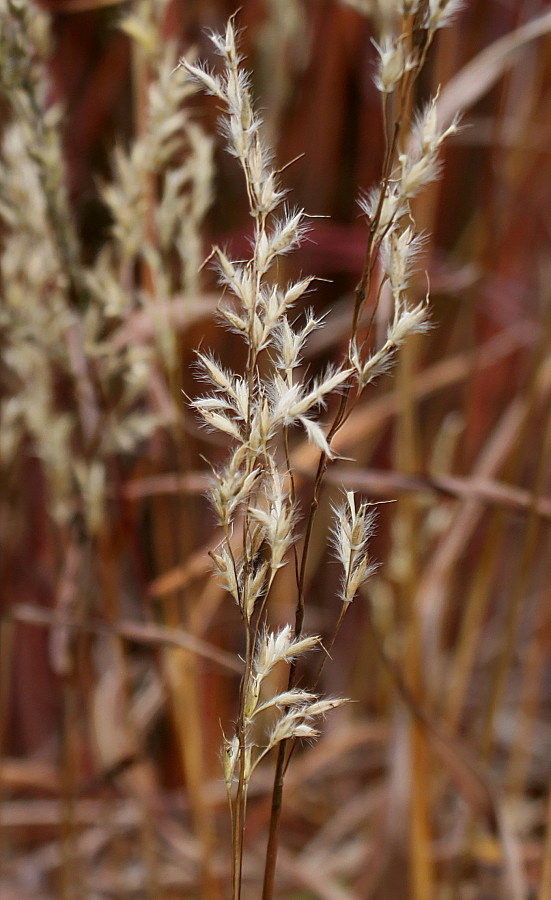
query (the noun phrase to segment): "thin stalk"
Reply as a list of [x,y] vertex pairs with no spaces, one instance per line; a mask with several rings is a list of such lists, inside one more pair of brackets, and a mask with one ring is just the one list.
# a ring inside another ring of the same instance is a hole
[[[536,458],[536,469],[531,494],[531,503],[524,532],[523,542],[520,555],[509,593],[505,626],[505,640],[490,690],[490,695],[486,710],[481,745],[484,756],[491,752],[493,726],[498,704],[503,692],[507,669],[513,653],[516,627],[520,614],[522,597],[529,574],[531,560],[535,552],[537,536],[539,531],[539,519],[536,502],[544,487],[544,481],[547,469],[547,453],[551,438],[551,411],[548,411],[545,423],[543,437],[539,443]],[[528,424],[537,407],[538,393],[538,381],[551,332],[551,305],[546,311],[545,322],[533,361],[525,394],[525,404],[521,436],[525,440],[518,439],[511,467],[518,469],[521,463],[522,448],[531,445],[531,439],[528,433]]]
[[[272,793],[272,799],[268,840],[266,852],[262,896],[262,900],[269,900],[273,897],[278,848],[284,784],[287,742],[283,741],[279,744],[278,748]],[[288,685],[292,685],[290,674]]]
[[[296,505],[296,488],[293,470],[291,465],[289,444],[288,435],[288,428],[286,425],[283,430],[283,436],[285,459],[286,467],[290,484],[290,494],[293,507]],[[300,574],[298,556],[298,552],[296,547],[296,543],[293,543],[293,557],[295,573],[295,580],[298,589],[300,582]]]
[[239,717],[237,728],[237,734],[239,742],[239,772],[235,803],[235,812],[232,837],[232,900],[240,900],[242,884],[242,875],[247,785],[246,773],[247,755],[247,726],[245,722],[245,705],[251,673],[253,648],[252,644],[250,623],[245,621],[246,645],[245,666],[240,688]]
[[[247,593],[248,577],[251,571],[252,562],[248,538],[249,520],[246,512],[243,518],[243,586],[241,600],[241,606],[246,637],[245,665],[240,688],[239,713],[237,728],[237,735],[239,743],[239,772],[232,825],[232,900],[240,900],[241,896],[248,776],[246,771],[248,748],[248,726],[245,720],[245,705],[248,694],[257,635],[260,621],[267,598],[266,594],[256,620],[256,626],[252,628],[250,617],[247,611],[248,601]],[[248,388],[246,430],[249,439],[252,431],[252,410],[255,397],[255,377],[257,373],[259,352],[254,340],[254,325],[257,308],[255,304],[249,312],[248,345],[246,376]],[[257,211],[252,182],[247,161],[241,160],[250,207],[255,212],[256,228],[256,243],[266,235],[267,216]],[[256,303],[261,294],[262,272],[254,269]],[[250,457],[248,463],[251,472],[255,461]],[[232,560],[235,570],[235,562],[232,554]]]
[[490,754],[493,740],[493,729],[498,707],[501,700],[507,675],[510,669],[522,607],[522,602],[525,597],[533,560],[535,555],[540,527],[540,522],[536,502],[544,487],[548,469],[548,456],[551,445],[551,408],[548,413],[542,438],[538,445],[538,453],[536,463],[536,469],[531,497],[532,501],[525,525],[523,543],[508,598],[506,618],[502,643],[502,651],[499,657],[493,680],[488,704],[482,741],[482,753],[486,757]]
[[[506,794],[521,797],[526,795],[526,783],[529,776],[529,769],[535,744],[535,731],[538,720],[538,713],[542,699],[542,690],[549,653],[549,640],[548,635],[549,623],[550,591],[544,589],[539,592],[537,612],[530,641],[523,656],[525,660],[521,680],[519,706],[514,734],[516,739],[511,749],[504,781]],[[548,558],[551,547],[548,540],[546,548],[542,554],[542,558]]]
[[[410,722],[410,755],[411,777],[410,816],[410,850],[412,886],[412,899],[417,900],[428,900],[432,895],[433,876],[430,856],[429,799],[429,775],[427,765],[427,744],[423,726],[413,718]],[[416,702],[420,704],[422,697],[422,664],[420,622],[417,611],[410,598],[415,597],[418,578],[418,546],[419,518],[414,498],[400,498],[398,514],[403,524],[403,530],[399,531],[404,555],[404,576],[399,586],[403,606],[406,610],[406,653],[405,670],[408,676],[408,687]],[[401,356],[398,372],[398,390],[403,404],[396,436],[396,462],[400,470],[415,473],[419,467],[419,449],[417,445],[415,408],[411,389],[414,361],[412,357],[413,348],[410,344]]]
[[[145,133],[147,127],[148,111],[148,91],[151,78],[151,66],[149,56],[140,45],[138,41],[133,40],[131,44],[133,82],[132,80],[133,100],[134,128],[136,140]],[[145,182],[142,186],[146,197],[145,228],[146,241],[152,246],[156,246],[155,224],[154,219],[156,204],[156,190],[154,176],[150,173],[145,176]],[[154,277],[150,266],[142,254],[139,265],[140,286],[150,297],[154,297]],[[147,21],[147,13],[150,7],[149,0],[139,0],[139,18]]]
[[455,732],[458,726],[475,658],[478,639],[480,635],[485,611],[503,537],[503,531],[505,524],[505,515],[501,510],[492,515],[487,532],[487,536],[476,567],[476,573],[471,583],[465,602],[465,609],[450,673],[449,687],[442,710],[442,714],[451,732]]

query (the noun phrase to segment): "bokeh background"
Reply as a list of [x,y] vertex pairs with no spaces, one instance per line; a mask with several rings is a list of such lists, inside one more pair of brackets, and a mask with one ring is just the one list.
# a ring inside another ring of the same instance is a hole
[[[445,145],[442,176],[414,202],[415,225],[430,236],[413,291],[432,298],[432,330],[409,344],[394,373],[378,380],[347,423],[338,446],[343,458],[329,470],[309,572],[307,628],[328,636],[335,622],[337,573],[326,541],[331,507],[342,484],[381,503],[372,554],[381,564],[366,592],[351,608],[323,675],[325,692],[350,697],[354,703],[332,714],[320,743],[297,751],[288,777],[277,890],[288,900],[392,900],[496,900],[503,897],[551,898],[550,778],[551,758],[550,402],[551,18],[547,4],[536,0],[467,0],[453,25],[439,33],[417,91],[420,105],[439,89],[442,108],[462,113],[462,131]],[[178,408],[142,439],[109,455],[102,520],[92,535],[77,516],[56,518],[39,439],[21,432],[14,457],[3,461],[0,504],[2,605],[0,640],[0,892],[4,898],[222,898],[228,878],[228,821],[218,756],[222,732],[235,715],[241,634],[237,613],[210,573],[208,551],[214,545],[213,518],[203,494],[208,463],[223,459],[225,448],[199,431],[184,398],[201,392],[193,377],[194,347],[210,347],[236,367],[242,350],[215,322],[216,278],[207,266],[183,295],[170,296],[178,373],[176,392],[159,353],[142,413]],[[308,346],[308,367],[314,373],[346,350],[350,303],[363,263],[367,230],[356,200],[378,182],[383,150],[379,95],[373,84],[377,39],[389,13],[385,0],[366,1],[364,12],[327,0],[242,0],[238,22],[259,108],[280,165],[292,202],[312,215],[309,239],[286,264],[285,277],[314,273],[321,280],[309,301],[329,318]],[[83,263],[91,267],[109,239],[112,218],[100,189],[112,176],[114,146],[129,146],[142,126],[140,111],[149,76],[138,41],[118,26],[135,4],[104,0],[52,0],[39,4],[52,20],[47,103],[61,103],[65,181]],[[201,259],[215,242],[244,257],[251,226],[239,170],[216,138],[211,202],[199,231]],[[215,0],[173,0],[167,5],[158,39],[216,65],[206,30],[221,30],[234,7]],[[269,811],[270,765],[252,785],[245,876],[246,896],[257,897]],[[109,334],[113,353],[151,340],[152,320],[136,309]],[[297,438],[293,451],[305,509],[311,495],[315,454]],[[55,385],[51,416],[74,409],[78,391],[51,359]],[[216,105],[194,94],[185,107],[206,134],[216,134]],[[276,625],[293,616],[292,591],[283,579],[274,595],[270,616]],[[16,391],[7,375],[0,385],[6,401]],[[5,103],[0,114],[6,128],[12,113]],[[133,282],[146,290],[143,268]]]

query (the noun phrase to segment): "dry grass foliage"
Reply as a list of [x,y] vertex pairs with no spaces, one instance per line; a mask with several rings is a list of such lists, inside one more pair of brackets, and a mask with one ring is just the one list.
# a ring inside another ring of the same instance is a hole
[[[3,608],[0,624],[0,886],[6,898],[219,897],[305,900],[526,898],[551,896],[551,859],[546,682],[549,623],[544,553],[549,519],[549,312],[544,280],[549,264],[542,174],[547,133],[536,104],[549,104],[551,69],[544,53],[549,12],[526,22],[521,1],[508,34],[496,35],[492,17],[456,0],[349,0],[341,5],[264,2],[260,26],[252,2],[204,39],[200,8],[181,15],[200,46],[180,59],[182,25],[170,0],[104,4],[66,0],[62,11],[100,30],[116,22],[117,34],[80,104],[100,120],[117,101],[104,76],[120,65],[133,73],[108,158],[70,108],[70,74],[59,53],[86,30],[58,24],[56,50],[47,13],[23,0],[0,0],[0,80],[4,101],[1,159],[0,456]],[[365,109],[345,110],[342,165],[333,168],[343,70],[357,57],[370,65],[357,73]],[[70,117],[93,170],[91,213],[77,200],[83,165],[72,166]],[[488,47],[473,58],[474,37],[486,29]],[[350,156],[351,120],[364,155]],[[330,226],[331,184],[342,222]],[[230,162],[215,147],[214,119]],[[518,228],[519,209],[532,216],[530,228]]]

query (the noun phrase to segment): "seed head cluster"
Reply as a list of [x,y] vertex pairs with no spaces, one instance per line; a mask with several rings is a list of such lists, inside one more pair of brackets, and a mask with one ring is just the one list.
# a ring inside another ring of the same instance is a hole
[[[129,148],[117,147],[112,158],[112,177],[102,185],[101,196],[112,222],[110,235],[90,265],[86,263],[69,201],[62,135],[63,117],[61,107],[51,103],[52,90],[48,80],[49,22],[39,7],[25,0],[0,0],[0,88],[13,116],[4,129],[0,151],[0,191],[2,308],[0,312],[4,367],[0,384],[2,429],[0,441],[0,467],[17,465],[28,445],[44,471],[49,515],[60,529],[78,521],[87,535],[96,535],[106,522],[106,500],[114,492],[110,481],[125,456],[137,453],[158,428],[169,425],[149,396],[152,381],[157,377],[160,395],[169,391],[166,385],[177,368],[177,335],[173,325],[173,309],[197,289],[202,250],[199,226],[211,201],[211,142],[184,109],[193,88],[181,70],[175,70],[175,44],[161,40],[162,21],[168,0],[139,4],[120,23],[147,62],[151,75],[144,100],[144,125]],[[152,334],[145,341],[127,339],[135,319],[144,314],[153,323]],[[60,379],[68,390],[59,391]]]
[[[299,374],[302,349],[310,334],[322,324],[311,311],[298,318],[291,311],[312,285],[311,276],[280,286],[273,276],[277,260],[299,246],[308,230],[305,211],[286,207],[285,195],[261,133],[262,122],[253,108],[248,77],[243,68],[234,22],[230,19],[224,35],[211,35],[214,46],[223,63],[219,73],[185,60],[181,63],[188,76],[221,102],[223,109],[222,131],[228,150],[240,163],[255,228],[249,260],[233,261],[222,248],[215,248],[213,256],[225,297],[219,311],[224,326],[245,340],[248,354],[245,372],[230,372],[210,353],[198,352],[198,371],[210,392],[192,402],[204,426],[228,437],[233,443],[227,461],[214,475],[209,495],[225,539],[211,556],[222,583],[238,605],[249,637],[249,653],[245,663],[242,705],[235,735],[225,742],[222,758],[228,792],[235,778],[244,788],[259,761],[282,740],[317,736],[315,720],[342,701],[320,699],[315,693],[293,688],[265,696],[266,680],[278,664],[288,664],[320,644],[318,637],[294,635],[290,624],[277,632],[258,626],[277,572],[287,563],[290,549],[297,539],[297,510],[291,495],[289,473],[280,467],[281,452],[289,429],[301,427],[309,440],[328,456],[333,456],[323,423],[318,418],[330,395],[342,388],[352,374],[351,366],[331,367],[318,379],[306,383]],[[262,712],[272,723],[260,740],[256,723]]]
[[[311,276],[281,286],[276,262],[300,245],[308,229],[305,211],[290,208],[262,134],[262,121],[253,107],[249,77],[244,69],[233,17],[222,34],[210,35],[221,65],[214,70],[185,59],[180,63],[189,78],[217,100],[222,109],[221,129],[227,150],[240,163],[254,227],[250,256],[245,260],[233,260],[224,249],[215,246],[212,256],[224,294],[219,310],[223,326],[245,340],[248,358],[242,372],[230,371],[211,352],[197,352],[197,369],[209,392],[191,403],[204,427],[219,433],[231,444],[226,462],[214,472],[209,494],[222,535],[218,549],[210,554],[220,580],[241,611],[246,639],[246,652],[235,733],[225,740],[222,756],[224,776],[234,824],[234,841],[240,842],[238,822],[243,821],[247,786],[254,769],[271,750],[289,740],[317,737],[319,719],[343,700],[324,699],[289,682],[285,689],[274,690],[274,670],[286,664],[294,667],[302,655],[320,645],[320,637],[306,635],[288,625],[275,632],[266,626],[269,595],[278,572],[289,560],[292,549],[298,562],[298,514],[293,477],[289,469],[289,434],[300,428],[326,462],[336,457],[330,441],[335,431],[324,422],[325,410],[339,402],[341,412],[357,401],[365,387],[393,364],[398,349],[410,335],[428,328],[427,301],[411,303],[412,279],[426,239],[414,231],[409,201],[439,173],[438,154],[443,140],[456,130],[456,123],[439,131],[435,100],[417,117],[409,135],[391,150],[386,177],[359,203],[371,226],[371,267],[376,259],[380,276],[379,291],[388,291],[392,304],[385,341],[376,349],[369,348],[354,325],[344,360],[310,382],[304,377],[301,354],[311,334],[325,324],[308,309],[302,315],[294,309],[313,285]],[[347,491],[342,503],[334,507],[333,546],[342,571],[339,598],[344,612],[374,569],[368,547],[375,515],[369,504]],[[405,93],[421,63],[419,54],[427,47],[450,4],[396,3],[395,16],[420,16],[421,5],[426,38],[421,50],[409,51],[401,33],[384,35],[376,49],[380,59],[375,81],[385,104],[394,92]]]

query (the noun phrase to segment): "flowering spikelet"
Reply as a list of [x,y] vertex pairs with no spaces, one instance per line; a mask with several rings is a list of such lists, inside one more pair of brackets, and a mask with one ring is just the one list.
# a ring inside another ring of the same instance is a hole
[[338,698],[324,698],[301,704],[286,711],[276,722],[269,735],[267,749],[271,749],[281,742],[295,738],[303,738],[310,739],[319,736],[319,729],[313,724],[313,720],[324,717],[330,711],[346,702],[345,700]]
[[269,492],[265,495],[266,503],[266,508],[249,507],[249,515],[262,526],[265,539],[270,550],[270,566],[274,571],[281,566],[288,549],[295,539],[294,526],[294,515],[292,506],[289,502],[284,490],[282,478],[278,472],[271,472],[271,482],[265,482],[264,489]]
[[374,513],[369,508],[368,504],[363,501],[356,510],[356,499],[353,492],[347,490],[344,503],[333,509],[335,516],[335,523],[332,536],[334,549],[337,557],[341,563],[343,571],[341,585],[341,599],[343,603],[350,603],[356,595],[359,588],[371,575],[375,567],[371,564],[368,551],[368,542],[373,532],[374,522]]
[[447,26],[462,7],[463,5],[463,0],[429,0],[427,6],[426,29],[432,34],[436,30]]
[[[261,634],[253,661],[251,677],[249,681],[244,706],[246,718],[250,720],[259,712],[259,697],[262,684],[276,665],[282,662],[288,663],[318,645],[320,640],[318,636],[306,636],[298,638],[293,638],[291,626],[287,625],[277,633],[266,631]],[[291,707],[304,702],[303,692],[287,692],[286,697],[282,694],[277,696],[284,697],[283,701],[272,698],[274,702],[268,701],[261,704],[264,709],[272,705],[287,707]],[[309,699],[314,696],[310,694]]]
[[316,635],[304,636],[297,638],[293,637],[291,625],[286,625],[278,632],[266,632],[260,637],[254,661],[254,668],[256,673],[264,679],[278,662],[288,662],[319,644],[320,638]]
[[400,38],[396,39],[386,37],[381,46],[373,41],[375,47],[379,55],[379,64],[378,71],[375,77],[375,85],[384,94],[392,93],[406,72],[414,66],[414,59],[408,57]]

